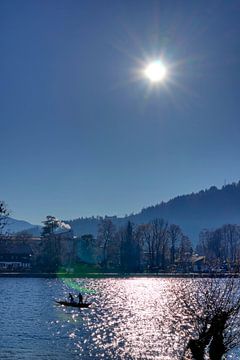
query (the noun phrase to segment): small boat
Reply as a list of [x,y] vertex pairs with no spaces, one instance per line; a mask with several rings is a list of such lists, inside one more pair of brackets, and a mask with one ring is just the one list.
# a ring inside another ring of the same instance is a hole
[[83,308],[87,308],[92,304],[90,303],[79,303],[75,302],[61,301],[54,301],[60,305],[68,306],[72,307]]

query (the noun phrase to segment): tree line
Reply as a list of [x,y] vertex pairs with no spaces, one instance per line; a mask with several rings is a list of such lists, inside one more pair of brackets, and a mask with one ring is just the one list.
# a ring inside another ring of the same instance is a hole
[[146,224],[134,225],[130,221],[123,227],[118,229],[109,218],[101,219],[98,229],[97,236],[95,240],[92,235],[82,237],[90,251],[94,251],[93,246],[101,252],[100,263],[101,267],[107,270],[114,269],[126,272],[138,272],[146,270],[151,271],[160,271],[173,270],[179,268],[186,270],[193,252],[192,244],[189,238],[184,234],[179,226],[174,224],[169,224],[163,219],[156,219]]
[[204,255],[209,266],[224,270],[239,271],[240,265],[240,226],[238,225],[227,224],[219,228],[214,230],[210,230],[206,229],[201,232],[199,238],[199,242],[196,249],[198,253]]
[[[179,342],[175,348],[179,358],[186,360],[190,359],[203,360],[207,357],[212,360],[220,360],[230,351],[239,346],[240,340],[240,285],[239,278],[231,277],[227,279],[214,278],[206,279],[186,279],[173,283],[171,290],[171,297],[167,305],[172,315],[169,337],[174,336],[172,341]],[[191,242],[182,232],[179,226],[172,224],[168,224],[164,219],[156,219],[150,223],[135,226],[129,222],[122,229],[117,229],[108,218],[101,220],[96,240],[92,235],[85,235],[79,240],[89,246],[87,251],[92,251],[94,247],[101,249],[101,266],[106,269],[116,266],[125,271],[139,271],[143,265],[153,271],[156,267],[163,270],[180,263],[184,264],[189,261],[192,251]],[[198,249],[205,255],[208,260],[225,262],[227,260],[234,264],[238,262],[239,256],[240,234],[240,226],[234,225],[225,225],[213,231],[205,230],[201,233]],[[59,263],[59,244],[55,230],[66,225],[52,216],[47,216],[42,230],[42,257],[39,257],[40,265],[52,267],[51,272]],[[0,202],[0,234],[6,224],[8,212],[5,202]],[[178,338],[174,335],[178,333]]]
[[[191,271],[191,260],[193,253],[193,247],[191,241],[183,232],[179,225],[170,224],[163,219],[157,218],[145,224],[135,225],[129,220],[125,226],[118,228],[114,223],[111,218],[106,217],[100,219],[96,237],[90,234],[86,234],[73,240],[81,244],[81,248],[79,252],[76,245],[73,250],[76,261],[81,260],[94,263],[99,265],[105,271],[134,272],[141,272],[146,271],[153,272],[163,271],[175,272],[173,271],[184,272]],[[240,225],[228,224],[213,230],[205,229],[201,231],[196,249],[195,254],[202,255],[205,259],[205,268],[211,271],[217,270],[226,271],[240,271]],[[70,230],[70,226],[57,219],[53,216],[47,216],[43,223],[42,233],[41,236],[43,241],[38,256],[34,258],[34,266],[35,270],[43,270],[47,272],[53,272],[61,266],[61,248],[59,244],[58,235],[55,231],[60,227]],[[5,203],[1,200],[0,205],[0,232],[5,228],[9,213]],[[18,238],[26,239],[31,235],[24,233],[22,234],[17,234]]]

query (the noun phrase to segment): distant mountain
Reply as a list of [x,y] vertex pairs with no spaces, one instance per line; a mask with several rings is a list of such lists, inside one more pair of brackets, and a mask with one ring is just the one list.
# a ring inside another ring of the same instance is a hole
[[[135,224],[147,223],[156,218],[162,218],[171,223],[178,224],[182,229],[186,235],[188,235],[193,242],[197,242],[199,234],[202,229],[213,229],[229,223],[234,224],[240,224],[240,180],[239,182],[224,186],[220,189],[214,186],[196,193],[189,194],[176,197],[167,202],[163,202],[159,204],[142,209],[141,212],[124,217],[109,217],[117,227],[122,227],[129,221]],[[70,225],[75,235],[80,236],[84,234],[91,234],[96,235],[98,227],[101,217],[91,217],[89,218],[80,218],[68,221],[64,220],[64,222]],[[35,236],[39,236],[41,232],[41,226],[33,225],[25,221],[9,218],[6,230],[10,233],[14,233],[22,231],[26,231]]]
[[39,235],[41,227],[37,225],[34,225],[28,222],[23,220],[19,220],[12,218],[8,217],[7,220],[6,227],[5,225],[4,231],[10,234],[16,233],[24,231],[28,232],[34,235]]
[[[159,204],[145,208],[140,213],[127,216],[123,218],[113,217],[109,217],[116,226],[123,226],[129,220],[135,224],[146,223],[156,218],[162,218],[166,220],[170,223],[174,223],[180,225],[185,234],[189,236],[193,242],[197,242],[200,231],[205,228],[213,229],[227,223],[236,224],[240,224],[240,180],[239,182],[224,186],[220,189],[214,186],[206,190],[201,190],[200,192],[176,197],[167,202],[163,202]],[[65,221],[72,227],[75,235],[82,235],[88,233],[96,235],[99,222],[101,218],[97,217],[81,218],[69,221]]]

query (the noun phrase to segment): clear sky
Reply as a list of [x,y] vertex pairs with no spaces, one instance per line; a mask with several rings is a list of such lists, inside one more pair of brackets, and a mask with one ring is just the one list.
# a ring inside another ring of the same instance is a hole
[[[39,223],[46,215],[51,214],[64,219],[93,215],[124,215],[182,194],[200,190],[213,185],[221,186],[226,182],[238,181],[240,177],[240,89],[240,1],[184,0],[180,1],[102,0],[83,1],[75,0],[0,0],[0,130],[1,138],[0,177],[1,199],[5,200],[12,212],[13,217]],[[160,56],[164,60],[168,70],[166,81],[153,87],[141,72],[146,64]]]

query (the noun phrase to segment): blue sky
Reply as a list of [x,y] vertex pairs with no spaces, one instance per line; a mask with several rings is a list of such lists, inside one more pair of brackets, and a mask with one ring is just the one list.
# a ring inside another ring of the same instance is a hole
[[[1,197],[8,205],[14,217],[39,223],[48,213],[64,219],[95,215],[124,215],[182,194],[200,190],[213,185],[221,186],[226,182],[238,181],[240,177],[239,137],[240,77],[240,1],[153,1],[149,0],[83,1],[51,1],[1,0],[0,5],[0,120],[1,143],[0,176]],[[149,61],[161,55],[169,69],[169,75],[165,83],[153,87],[140,72]]]

